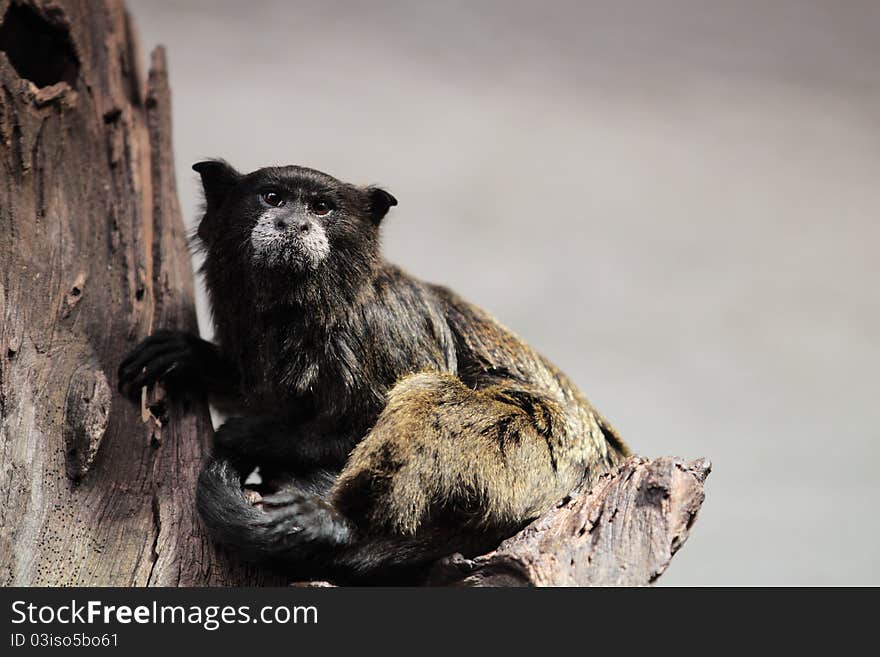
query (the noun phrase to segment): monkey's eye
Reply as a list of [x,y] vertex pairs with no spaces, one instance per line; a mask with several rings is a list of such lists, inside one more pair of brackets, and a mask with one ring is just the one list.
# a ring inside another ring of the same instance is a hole
[[263,201],[268,205],[275,207],[280,207],[284,205],[285,201],[282,195],[276,190],[265,190],[261,195]]
[[334,207],[332,203],[324,199],[315,199],[309,203],[309,208],[312,213],[319,216],[324,216],[333,211]]

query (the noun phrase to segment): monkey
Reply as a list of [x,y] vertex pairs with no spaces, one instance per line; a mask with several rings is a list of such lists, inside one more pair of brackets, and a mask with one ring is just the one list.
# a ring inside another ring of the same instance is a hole
[[[193,244],[204,252],[204,276],[217,342],[165,328],[144,339],[118,366],[119,389],[128,397],[138,400],[142,388],[161,383],[172,395],[195,395],[221,405],[232,416],[215,431],[213,450],[199,474],[196,498],[199,513],[212,539],[246,559],[281,568],[294,577],[323,578],[339,583],[420,583],[436,560],[457,552],[472,557],[492,549],[575,491],[583,490],[631,453],[620,436],[563,373],[485,311],[442,286],[423,282],[382,258],[379,227],[397,200],[381,187],[352,185],[316,170],[299,166],[265,167],[244,175],[219,158],[193,164],[202,181],[205,205]],[[243,482],[256,467],[270,486],[255,498],[243,492]]]

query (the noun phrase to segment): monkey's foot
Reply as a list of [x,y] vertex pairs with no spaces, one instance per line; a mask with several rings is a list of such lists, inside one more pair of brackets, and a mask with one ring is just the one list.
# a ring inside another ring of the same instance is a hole
[[261,506],[266,518],[266,523],[272,533],[296,537],[293,542],[302,541],[337,546],[351,542],[354,531],[353,525],[331,505],[318,496],[297,491],[283,491],[261,498]]

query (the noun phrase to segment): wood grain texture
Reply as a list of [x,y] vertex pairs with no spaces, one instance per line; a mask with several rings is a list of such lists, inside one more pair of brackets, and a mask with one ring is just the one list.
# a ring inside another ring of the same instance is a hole
[[431,578],[431,584],[466,586],[640,586],[652,584],[664,572],[673,556],[684,543],[704,499],[703,484],[712,466],[703,458],[689,463],[668,456],[652,460],[631,456],[616,472],[604,475],[588,493],[573,496],[500,545],[497,550],[472,560],[456,556],[443,560],[436,566]]
[[191,265],[174,181],[169,87],[163,49],[153,51],[147,84],[140,72],[136,33],[120,1],[84,2],[73,0],[16,3],[0,0],[0,272],[0,495],[0,585],[220,585],[278,583],[269,576],[237,565],[215,550],[201,530],[194,506],[195,479],[212,430],[205,406],[184,414],[163,404],[160,395],[146,399],[139,410],[116,394],[115,368],[125,353],[155,327],[196,330]]

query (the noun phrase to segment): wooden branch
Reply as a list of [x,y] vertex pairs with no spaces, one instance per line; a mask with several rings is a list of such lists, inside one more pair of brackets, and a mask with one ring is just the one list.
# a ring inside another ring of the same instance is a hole
[[184,413],[164,405],[160,395],[144,399],[140,411],[117,394],[115,368],[125,353],[156,327],[196,330],[191,264],[174,183],[169,89],[163,50],[153,51],[148,84],[144,85],[134,28],[120,0],[54,0],[50,2],[0,0],[0,423],[0,585],[233,585],[281,582],[260,571],[244,567],[215,550],[200,526],[193,501],[199,463],[212,432],[205,406]]
[[686,540],[704,497],[703,484],[712,466],[704,458],[687,464],[679,459],[665,457],[650,461],[640,457],[631,457],[613,474],[604,475],[589,493],[567,500],[500,545],[497,550],[472,560],[457,555],[441,561],[434,569],[429,583],[437,585],[478,586],[575,586],[608,585],[635,586],[651,584],[664,572],[672,557]]

